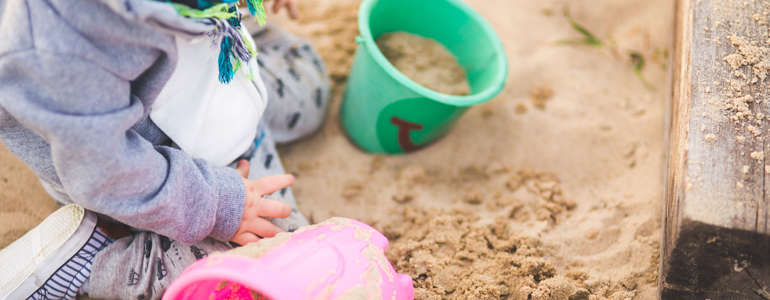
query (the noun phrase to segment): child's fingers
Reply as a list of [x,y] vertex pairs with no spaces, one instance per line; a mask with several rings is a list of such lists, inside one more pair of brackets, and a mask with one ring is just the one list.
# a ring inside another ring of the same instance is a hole
[[282,230],[265,219],[259,218],[254,220],[251,232],[261,237],[266,238],[274,237],[277,234],[283,232]]
[[239,161],[238,162],[236,166],[236,171],[244,178],[248,178],[249,172],[249,163],[247,160],[243,159]]
[[297,19],[299,13],[298,12],[298,6],[296,1],[289,0],[288,5],[288,9],[291,19]]
[[287,0],[275,0],[274,4],[273,5],[273,11],[274,13],[278,13],[281,7],[285,5],[286,1]]
[[262,238],[274,237],[277,234],[283,231],[269,221],[263,218],[258,217],[256,218],[242,221],[236,233],[231,241],[241,245],[244,245],[250,242],[258,241]]
[[262,177],[256,180],[252,180],[252,184],[260,196],[272,194],[277,191],[290,186],[294,183],[294,176],[287,174],[283,174],[281,175],[274,175]]
[[273,5],[273,11],[274,13],[278,13],[281,8],[285,6],[287,8],[289,15],[292,19],[296,19],[298,15],[298,10],[297,3],[293,0],[276,0],[274,4]]
[[288,204],[272,199],[267,198],[263,198],[257,203],[256,208],[258,211],[258,215],[262,217],[281,218],[288,217],[291,213],[291,208]]
[[261,238],[251,232],[241,232],[243,233],[236,234],[231,240],[231,241],[240,245],[245,245],[249,243],[259,241]]

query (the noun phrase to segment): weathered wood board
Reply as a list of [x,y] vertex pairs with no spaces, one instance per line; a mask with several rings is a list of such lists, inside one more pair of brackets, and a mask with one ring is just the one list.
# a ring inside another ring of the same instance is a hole
[[770,48],[769,25],[770,3],[764,0],[745,1],[705,0],[676,0],[677,16],[672,61],[673,87],[669,104],[668,162],[665,177],[665,209],[663,218],[664,230],[661,247],[660,292],[661,299],[747,299],[770,300],[770,225],[768,218],[770,207],[770,155],[770,75]]

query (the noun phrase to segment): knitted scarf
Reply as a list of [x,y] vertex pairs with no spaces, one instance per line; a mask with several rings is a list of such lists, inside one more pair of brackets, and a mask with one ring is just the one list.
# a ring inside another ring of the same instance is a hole
[[[207,34],[213,38],[214,47],[219,49],[218,63],[219,67],[219,81],[224,84],[229,84],[238,70],[245,65],[246,75],[249,79],[254,79],[253,70],[250,63],[251,59],[257,55],[255,48],[241,29],[241,15],[235,3],[220,3],[214,5],[204,1],[202,7],[207,3],[209,7],[200,9],[177,3],[170,3],[176,10],[179,15],[196,20],[207,25],[212,25],[216,28]],[[256,19],[260,26],[265,25],[265,11],[263,5],[263,0],[246,0],[249,11]]]

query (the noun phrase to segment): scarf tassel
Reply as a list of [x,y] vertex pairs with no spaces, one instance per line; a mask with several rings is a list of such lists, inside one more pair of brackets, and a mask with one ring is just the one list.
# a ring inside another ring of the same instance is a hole
[[[225,3],[218,4],[202,10],[191,8],[186,5],[168,2],[176,9],[178,14],[190,18],[197,19],[204,24],[213,25],[217,28],[208,34],[216,40],[220,41],[220,52],[218,57],[219,81],[224,84],[228,84],[233,80],[235,73],[245,65],[247,70],[246,75],[249,78],[255,78],[251,67],[250,60],[257,55],[254,47],[250,43],[242,30],[240,25],[241,17],[235,4]],[[246,0],[250,12],[256,19],[260,25],[264,25],[266,20],[266,15],[262,0]]]
[[265,25],[266,21],[266,13],[263,4],[263,0],[246,0],[246,1],[250,14],[254,16],[259,24],[261,26]]
[[231,59],[231,37],[225,36],[222,41],[220,53],[218,58],[219,72],[219,81],[224,84],[229,84],[232,80],[234,78],[235,72]]

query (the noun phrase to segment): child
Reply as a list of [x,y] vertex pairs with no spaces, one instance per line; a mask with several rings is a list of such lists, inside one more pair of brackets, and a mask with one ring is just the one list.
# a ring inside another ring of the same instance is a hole
[[[261,0],[248,0],[248,9],[258,20],[248,22],[234,4],[199,0],[0,0],[0,119],[0,141],[35,172],[49,193],[64,206],[19,240],[0,252],[0,299],[73,299],[78,293],[104,299],[159,299],[167,286],[188,265],[212,252],[230,249],[232,243],[243,244],[309,224],[297,209],[290,188],[294,178],[284,174],[274,143],[294,141],[315,131],[323,120],[329,89],[324,67],[314,48],[274,26],[257,27],[264,17]],[[291,16],[296,16],[295,0],[275,0],[273,10],[288,6]],[[250,34],[244,26],[257,28]]]

